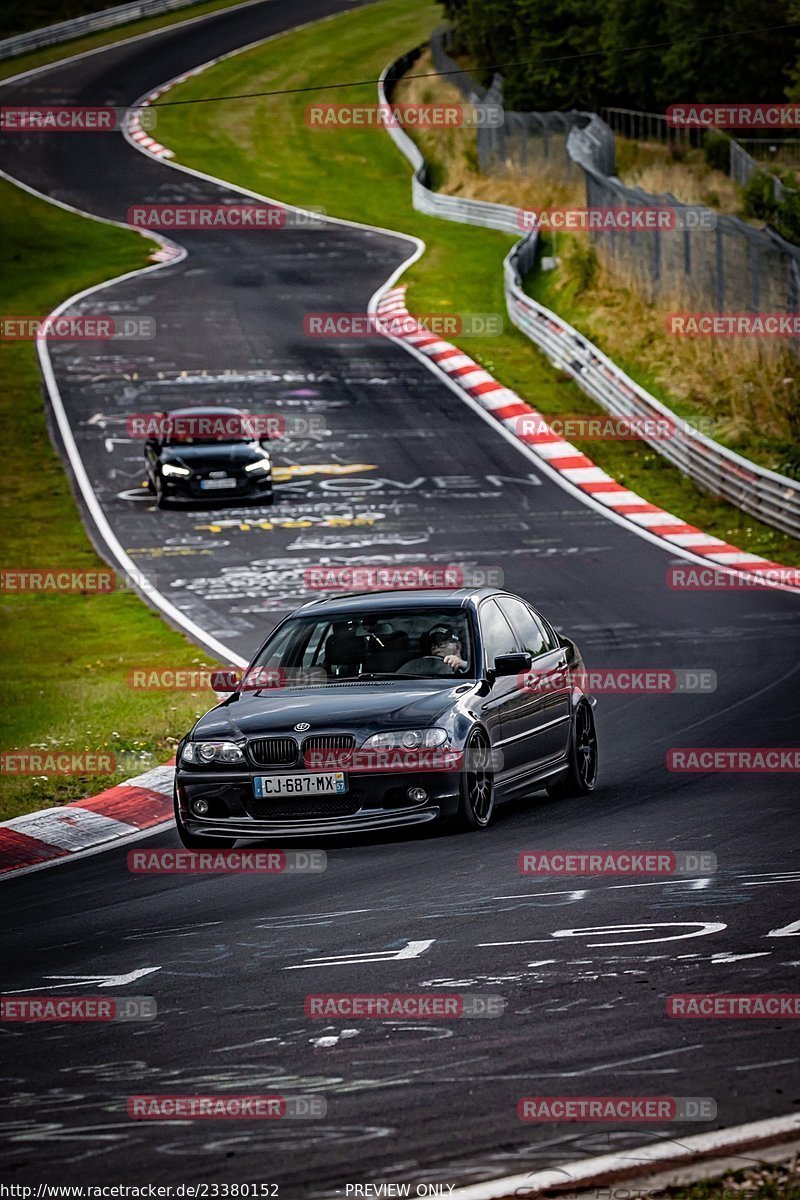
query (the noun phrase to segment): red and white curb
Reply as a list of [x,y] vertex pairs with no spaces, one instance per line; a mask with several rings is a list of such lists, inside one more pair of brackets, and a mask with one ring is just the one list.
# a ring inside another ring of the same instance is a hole
[[[649,1196],[656,1193],[644,1185],[641,1191],[635,1182],[659,1170],[706,1164],[705,1171],[698,1171],[696,1178],[716,1177],[730,1170],[741,1170],[756,1164],[759,1152],[797,1137],[800,1133],[800,1115],[793,1114],[657,1143],[568,1163],[525,1175],[519,1174],[459,1188],[450,1193],[450,1200],[500,1200],[510,1196],[522,1200],[527,1197],[567,1195],[571,1197],[590,1196],[597,1200],[613,1200],[615,1192],[607,1186],[595,1191],[596,1186],[626,1180],[630,1186],[620,1189],[618,1196]],[[723,1155],[735,1155],[738,1161],[732,1164],[723,1161],[716,1170],[712,1164]],[[667,1184],[662,1181],[657,1188],[659,1193]]]
[[42,867],[76,854],[82,854],[155,827],[173,818],[172,798],[174,763],[170,763],[123,782],[89,799],[20,816],[0,824],[0,878]]
[[169,159],[174,157],[174,152],[150,136],[142,126],[141,109],[148,107],[156,101],[163,95],[177,85],[200,73],[205,68],[201,66],[193,69],[171,80],[147,94],[137,101],[135,106],[128,110],[128,132],[130,139],[154,157],[162,159]]
[[[397,339],[408,343],[446,374],[449,379],[565,480],[624,519],[675,547],[708,560],[721,567],[749,573],[788,571],[786,567],[753,553],[748,553],[721,539],[708,534],[645,499],[616,481],[588,457],[553,430],[545,418],[513,391],[499,383],[482,367],[460,349],[423,329],[415,330],[405,302],[406,286],[398,286],[386,291],[377,303],[377,317],[392,318],[392,328],[398,327]],[[517,433],[520,417],[532,418],[537,432],[530,434]],[[407,323],[410,333],[402,329]]]

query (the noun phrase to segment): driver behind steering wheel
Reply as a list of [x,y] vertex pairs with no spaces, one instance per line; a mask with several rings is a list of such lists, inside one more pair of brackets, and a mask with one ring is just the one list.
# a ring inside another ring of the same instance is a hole
[[461,656],[461,640],[457,630],[451,626],[436,625],[423,636],[421,645],[429,647],[427,653],[404,664],[400,669],[404,673],[447,675],[462,673],[469,664]]

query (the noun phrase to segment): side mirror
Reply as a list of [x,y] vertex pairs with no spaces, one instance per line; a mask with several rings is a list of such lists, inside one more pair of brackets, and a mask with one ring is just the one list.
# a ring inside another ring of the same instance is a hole
[[532,663],[532,656],[526,652],[498,655],[494,661],[493,672],[496,677],[505,677],[515,675],[530,670]]

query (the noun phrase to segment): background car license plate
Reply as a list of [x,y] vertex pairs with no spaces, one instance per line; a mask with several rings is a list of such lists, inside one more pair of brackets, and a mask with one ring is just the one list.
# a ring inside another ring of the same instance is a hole
[[269,798],[273,796],[342,794],[347,791],[347,782],[344,772],[327,772],[289,775],[256,776],[253,781],[254,795],[258,798]]
[[236,486],[236,479],[232,478],[227,478],[223,479],[217,479],[201,480],[200,485],[201,489],[209,490],[214,489],[221,489],[232,488]]

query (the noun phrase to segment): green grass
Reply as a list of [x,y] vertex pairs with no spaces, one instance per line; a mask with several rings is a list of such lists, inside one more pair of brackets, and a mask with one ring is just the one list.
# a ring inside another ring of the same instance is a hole
[[[198,666],[204,661],[200,651],[172,629],[131,592],[106,594],[0,594],[2,618],[0,686],[6,701],[0,721],[0,745],[6,750],[43,746],[72,751],[103,750],[135,757],[144,769],[170,758],[176,741],[197,715],[212,705],[214,695],[130,690],[126,673],[135,666]],[[46,430],[38,363],[33,342],[5,342],[0,357],[0,409],[6,430],[13,430],[4,447],[2,495],[0,499],[0,560],[5,569],[60,568],[89,571],[104,567],[82,528],[70,486]],[[0,232],[5,314],[44,315],[66,297],[90,285],[143,265],[154,245],[137,234],[81,218],[32,197],[9,184],[0,181]],[[0,819],[93,794],[136,772],[129,768],[113,776],[36,778],[8,775],[0,777]]]
[[[375,87],[369,84],[320,93],[263,96],[232,102],[166,107],[159,114],[159,136],[182,162],[289,203],[324,206],[330,214],[417,234],[425,240],[428,251],[407,275],[410,310],[418,312],[497,312],[505,316],[501,264],[513,237],[424,217],[411,208],[409,166],[380,128],[314,130],[304,122],[304,107],[316,98],[344,103],[374,103]],[[384,0],[377,4],[280,37],[226,61],[181,86],[171,97],[184,100],[212,95],[305,87],[353,78],[374,79],[392,57],[425,40],[440,18],[439,10],[423,0]],[[643,444],[595,442],[578,445],[621,483],[686,520],[745,549],[788,564],[800,563],[800,544],[703,493]],[[524,336],[509,326],[500,337],[462,340],[463,348],[543,413],[596,415],[599,410],[574,383],[553,369]]]
[[[9,59],[0,64],[0,80],[8,78],[39,66],[45,65],[76,54],[110,44],[123,39],[178,23],[194,17],[224,9],[239,4],[243,0],[207,0],[207,2],[195,5],[163,15],[132,22],[107,30],[87,35]],[[55,17],[45,23],[54,23],[61,18]]]

